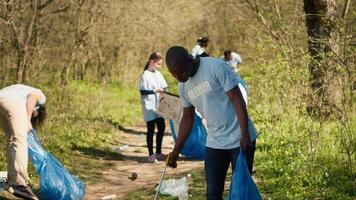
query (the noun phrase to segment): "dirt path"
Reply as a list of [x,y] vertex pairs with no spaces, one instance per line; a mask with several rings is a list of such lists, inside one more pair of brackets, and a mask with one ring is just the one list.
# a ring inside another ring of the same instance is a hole
[[[123,161],[116,161],[116,168],[103,172],[100,181],[86,186],[86,192],[85,199],[90,200],[98,200],[105,196],[114,194],[117,195],[117,199],[121,199],[129,192],[136,189],[144,187],[153,188],[159,181],[164,165],[163,161],[156,163],[147,163],[147,154],[146,139],[142,129],[134,128],[129,128],[120,133],[120,143],[118,146],[124,148],[120,152],[123,156]],[[203,167],[203,161],[195,161],[183,160],[178,163],[179,167],[176,169],[167,168],[167,174],[170,175],[186,172],[188,173],[191,169]],[[169,135],[165,135],[163,141],[163,152],[168,153],[173,147],[174,143],[172,137]],[[137,179],[133,180],[129,179],[132,173],[137,173]]]

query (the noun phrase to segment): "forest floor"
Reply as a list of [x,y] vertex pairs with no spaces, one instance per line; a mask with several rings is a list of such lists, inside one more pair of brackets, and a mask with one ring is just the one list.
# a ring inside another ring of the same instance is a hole
[[[100,172],[101,176],[96,182],[87,185],[85,199],[92,200],[100,199],[108,195],[112,195],[116,196],[116,199],[122,199],[131,191],[141,188],[152,188],[153,192],[155,185],[159,184],[160,177],[164,168],[164,161],[160,161],[155,163],[149,163],[147,160],[147,156],[146,135],[144,134],[145,128],[133,127],[135,128],[127,128],[122,132],[120,132],[120,137],[119,141],[121,141],[116,150],[122,155],[122,159],[115,161],[115,167],[106,171]],[[185,173],[189,173],[190,170],[203,167],[203,161],[196,161],[181,159],[181,160],[177,169],[167,168],[166,174],[170,176],[175,174],[180,175]],[[173,139],[170,134],[166,134],[163,139],[162,151],[165,153],[169,153],[172,149],[174,145]],[[136,172],[138,178],[134,179],[133,177]],[[148,199],[153,199],[153,195],[152,198],[148,197]]]
[[[147,199],[154,199],[154,188],[159,183],[162,172],[164,168],[164,161],[159,161],[155,163],[149,163],[147,159],[148,154],[146,142],[145,127],[121,127],[117,133],[118,137],[115,141],[117,145],[112,148],[120,155],[120,159],[113,159],[109,161],[111,166],[103,170],[99,167],[94,170],[89,170],[86,176],[86,189],[85,200],[99,200],[107,196],[114,196],[116,197],[111,199],[123,199],[132,191],[144,188],[147,189],[152,189],[152,197],[147,196]],[[203,169],[203,161],[197,161],[180,158],[177,169],[167,168],[166,177],[180,178],[189,173],[194,169]],[[167,131],[163,138],[162,151],[167,154],[173,149],[174,143],[172,136],[170,134],[169,126],[167,126]],[[19,199],[4,191],[0,192],[0,199],[12,200]],[[96,158],[97,166],[105,165],[106,162],[108,162],[107,158],[101,158],[98,156],[91,156],[91,160]],[[134,179],[132,174],[136,174],[138,178]],[[36,193],[38,193],[38,189],[35,189]]]

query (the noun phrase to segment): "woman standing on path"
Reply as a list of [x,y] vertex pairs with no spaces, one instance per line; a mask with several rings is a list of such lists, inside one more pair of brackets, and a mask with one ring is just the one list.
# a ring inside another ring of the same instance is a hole
[[28,199],[35,200],[39,199],[33,194],[31,187],[29,185],[29,179],[27,171],[28,157],[27,133],[33,128],[31,125],[42,124],[46,116],[46,110],[44,105],[46,98],[41,90],[26,85],[16,84],[4,88],[0,90],[0,125],[6,134],[7,144],[7,158],[8,178],[7,183],[13,190],[13,194],[18,197]]
[[[159,159],[164,159],[165,155],[161,152],[162,145],[162,141],[165,129],[165,123],[164,118],[155,113],[158,103],[159,99],[159,95],[165,91],[168,85],[162,75],[162,74],[157,70],[161,68],[162,62],[162,56],[159,52],[155,52],[150,55],[143,72],[140,78],[140,88],[142,108],[144,116],[147,126],[147,145],[149,153],[148,162],[155,162]],[[155,127],[157,125],[156,146],[156,150],[155,155],[153,149],[153,138]]]

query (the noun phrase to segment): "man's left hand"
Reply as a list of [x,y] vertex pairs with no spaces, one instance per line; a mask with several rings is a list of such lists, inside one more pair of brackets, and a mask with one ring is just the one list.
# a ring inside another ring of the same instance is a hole
[[250,140],[249,137],[244,137],[242,136],[240,140],[240,147],[243,151],[247,151],[249,147],[253,146],[252,145]]

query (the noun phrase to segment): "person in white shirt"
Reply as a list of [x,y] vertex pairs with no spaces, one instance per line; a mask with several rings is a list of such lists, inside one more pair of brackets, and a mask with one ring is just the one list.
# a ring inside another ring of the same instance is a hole
[[[155,112],[157,108],[160,94],[167,90],[168,85],[162,75],[162,74],[157,70],[161,68],[162,62],[162,55],[157,52],[153,52],[149,57],[149,59],[145,66],[144,71],[140,78],[140,89],[142,109],[147,126],[147,137],[146,137],[149,154],[148,161],[151,162],[155,162],[159,159],[164,159],[165,157],[161,150],[163,137],[165,130],[165,123],[164,118],[160,116]],[[153,138],[154,134],[155,126],[157,127],[156,144],[156,150],[155,155],[153,149]]]
[[46,110],[44,105],[46,101],[46,98],[42,91],[36,88],[20,84],[16,84],[4,88],[0,90],[0,124],[6,135],[7,141],[7,158],[8,178],[7,183],[13,190],[13,194],[18,197],[28,199],[37,200],[37,198],[28,184],[29,183],[29,179],[27,171],[28,157],[28,152],[27,135],[33,128],[33,126],[41,125],[44,121],[46,117]]
[[223,55],[222,58],[227,64],[229,64],[230,67],[235,73],[238,72],[240,64],[242,64],[242,60],[240,55],[236,53],[231,51],[232,50],[225,50]]
[[194,57],[192,58],[205,57],[209,57],[209,56],[205,51],[205,47],[207,47],[209,42],[209,38],[207,37],[200,37],[199,39],[198,37],[197,43],[192,50],[192,54],[190,54]]

